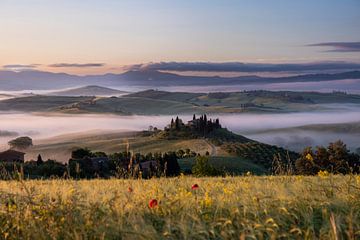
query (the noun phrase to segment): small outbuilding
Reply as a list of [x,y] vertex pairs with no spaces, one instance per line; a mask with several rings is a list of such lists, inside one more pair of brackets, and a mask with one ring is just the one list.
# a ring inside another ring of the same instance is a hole
[[1,152],[0,153],[0,162],[14,162],[23,163],[24,161],[24,157],[25,153],[11,149]]

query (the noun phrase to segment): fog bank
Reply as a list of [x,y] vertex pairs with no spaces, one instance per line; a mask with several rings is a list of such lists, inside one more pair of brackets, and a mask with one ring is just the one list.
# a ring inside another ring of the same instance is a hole
[[[0,112],[0,131],[14,134],[0,134],[0,143],[4,149],[7,142],[18,134],[30,136],[35,140],[76,132],[84,132],[94,130],[108,130],[125,131],[134,130],[134,131],[147,129],[150,125],[155,127],[162,128],[168,124],[173,116],[129,116],[107,115],[89,115],[85,114],[73,115],[64,114],[52,115],[40,115],[20,113],[16,113]],[[338,134],[329,135],[328,133],[303,132],[301,135],[297,134],[281,133],[258,133],[265,130],[316,124],[341,123],[352,122],[360,120],[360,108],[353,107],[349,107],[346,111],[342,110],[336,111],[301,113],[271,114],[238,114],[216,115],[209,115],[210,118],[214,118],[219,117],[222,125],[230,130],[257,140],[266,142],[272,144],[278,144],[283,146],[287,146],[288,142],[296,136],[300,139],[304,139],[303,144],[327,144],[329,140],[345,137]],[[356,135],[346,134],[350,136],[347,141],[352,141],[351,145],[356,146]],[[191,120],[192,116],[179,116],[185,121]],[[317,140],[308,141],[306,137]]]

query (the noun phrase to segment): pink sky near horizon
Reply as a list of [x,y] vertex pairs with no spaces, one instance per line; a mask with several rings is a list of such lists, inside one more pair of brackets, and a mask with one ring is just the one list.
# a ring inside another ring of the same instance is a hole
[[[0,5],[0,70],[4,65],[21,64],[38,64],[37,70],[85,75],[86,74],[120,73],[125,65],[154,62],[170,61],[185,62],[236,62],[271,63],[289,63],[323,61],[359,61],[359,51],[336,51],[330,46],[308,46],[314,44],[332,42],[355,42],[360,40],[360,1],[356,0],[332,0],[275,1],[263,0],[196,1],[178,0],[171,1],[161,0],[94,0],[82,1],[64,0],[58,1],[36,0],[1,0]],[[74,63],[78,64],[95,63],[105,63],[100,67],[70,67],[53,68],[48,65],[60,63]]]

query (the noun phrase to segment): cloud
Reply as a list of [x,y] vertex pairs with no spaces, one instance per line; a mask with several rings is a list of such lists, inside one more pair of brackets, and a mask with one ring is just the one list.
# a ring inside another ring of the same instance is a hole
[[3,65],[3,68],[7,70],[17,71],[32,70],[38,67],[40,65],[38,64],[9,64],[7,65]]
[[360,52],[360,42],[322,42],[324,43],[320,43],[305,45],[308,46],[314,46],[325,47],[329,47],[333,49],[327,50],[327,52]]
[[55,63],[57,64],[53,64],[49,65],[49,67],[58,68],[81,68],[98,67],[102,67],[106,65],[103,63],[86,63],[82,64],[76,63]]
[[360,69],[360,63],[340,62],[318,62],[312,63],[290,64],[281,64],[259,63],[226,62],[222,63],[202,62],[160,62],[158,63],[137,64],[123,67],[125,70],[144,71],[186,71],[209,72],[276,72],[299,71],[327,70]]

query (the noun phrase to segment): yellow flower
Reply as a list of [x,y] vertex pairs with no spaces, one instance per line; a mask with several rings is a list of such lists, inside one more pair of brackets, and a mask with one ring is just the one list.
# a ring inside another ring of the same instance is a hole
[[212,205],[212,201],[211,196],[210,198],[208,192],[206,192],[205,195],[205,197],[203,201],[202,200],[202,205],[206,207],[210,207]]
[[329,172],[325,170],[324,171],[320,170],[318,173],[318,176],[322,178],[328,177],[329,176]]
[[225,187],[223,189],[224,194],[230,195],[234,193],[233,191]]
[[306,155],[306,159],[310,161],[313,161],[313,158],[311,154],[309,153]]
[[360,175],[357,175],[356,178],[357,183],[360,184]]

